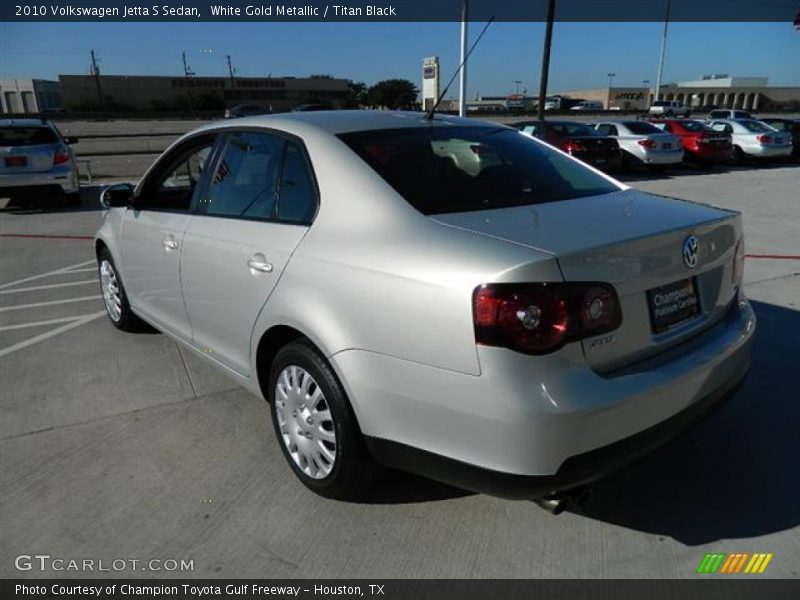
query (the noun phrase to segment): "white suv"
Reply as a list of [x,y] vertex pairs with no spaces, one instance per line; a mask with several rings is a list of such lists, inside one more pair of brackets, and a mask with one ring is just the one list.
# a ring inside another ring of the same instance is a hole
[[675,101],[656,101],[649,107],[649,114],[670,117],[681,116],[688,118],[691,114],[691,109],[681,102]]

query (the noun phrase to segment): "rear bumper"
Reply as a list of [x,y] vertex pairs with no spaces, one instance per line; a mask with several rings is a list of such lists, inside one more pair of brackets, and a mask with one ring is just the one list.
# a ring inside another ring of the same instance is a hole
[[684,410],[662,422],[643,431],[599,449],[573,456],[565,461],[556,474],[543,476],[528,476],[505,473],[482,468],[395,442],[377,438],[364,437],[369,449],[377,461],[386,466],[403,470],[411,470],[420,475],[464,489],[511,499],[531,499],[544,497],[586,486],[634,462],[668,443],[706,418],[717,408],[733,396],[745,379],[746,372],[740,378],[702,398]]
[[47,172],[10,174],[0,174],[0,193],[10,194],[15,193],[23,193],[28,190],[58,186],[63,193],[73,193],[79,191],[78,171],[68,164],[64,167],[58,166]]
[[708,409],[731,395],[750,366],[750,348],[756,320],[747,300],[739,300],[732,305],[725,318],[693,338],[661,354],[612,373],[598,374],[588,368],[580,345],[570,344],[552,355],[532,357],[498,348],[478,347],[482,375],[471,376],[359,350],[347,350],[330,357],[349,395],[360,426],[377,458],[389,466],[415,472],[465,488],[510,497],[536,497],[579,486],[595,480],[663,444],[706,414]]
[[751,145],[749,146],[743,146],[742,150],[749,155],[757,157],[783,157],[790,156],[792,152],[792,145],[777,146],[755,145]]
[[658,151],[645,151],[639,155],[640,160],[646,164],[660,165],[667,164],[676,164],[682,162],[684,155],[682,147],[674,150]]

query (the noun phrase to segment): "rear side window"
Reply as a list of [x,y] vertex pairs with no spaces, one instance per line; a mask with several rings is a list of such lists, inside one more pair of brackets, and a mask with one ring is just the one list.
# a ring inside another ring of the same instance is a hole
[[58,137],[54,131],[47,127],[0,127],[0,146],[22,146],[52,144],[59,142]]
[[345,133],[338,136],[407,201],[424,215],[484,210],[557,201],[618,191],[618,187],[596,173],[545,145],[507,128],[431,126],[427,127]]
[[289,141],[286,146],[285,156],[279,190],[278,219],[283,222],[292,223],[310,223],[316,211],[316,188],[305,157],[300,147]]

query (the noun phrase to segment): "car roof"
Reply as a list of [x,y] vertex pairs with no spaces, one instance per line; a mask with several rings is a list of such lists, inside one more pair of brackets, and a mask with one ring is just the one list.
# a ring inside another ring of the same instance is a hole
[[425,119],[425,113],[411,111],[336,110],[322,111],[294,112],[244,117],[236,120],[235,125],[229,120],[212,123],[192,132],[206,132],[234,127],[256,127],[273,128],[299,134],[308,133],[312,131],[323,132],[334,135],[350,132],[388,129],[459,126],[486,127],[503,128],[501,124],[487,121],[442,115],[437,115],[431,120]]
[[20,127],[43,126],[51,126],[51,124],[48,120],[40,119],[25,118],[21,119],[0,119],[0,126],[5,127]]

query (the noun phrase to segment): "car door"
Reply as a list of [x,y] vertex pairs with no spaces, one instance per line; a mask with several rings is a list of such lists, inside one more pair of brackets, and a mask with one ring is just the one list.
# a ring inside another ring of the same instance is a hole
[[135,311],[165,330],[187,341],[191,339],[191,329],[186,313],[179,276],[181,245],[191,211],[193,198],[198,188],[215,142],[215,135],[205,135],[190,140],[173,149],[160,160],[137,188],[132,206],[125,213],[121,233],[122,272],[130,303]]
[[246,377],[250,374],[250,339],[255,322],[296,247],[306,233],[317,208],[317,189],[305,150],[298,140],[262,131],[246,130],[228,134],[215,162],[214,171],[200,196],[197,214],[191,218],[185,232],[181,262],[181,277],[187,312],[193,328],[193,344],[219,362]]

